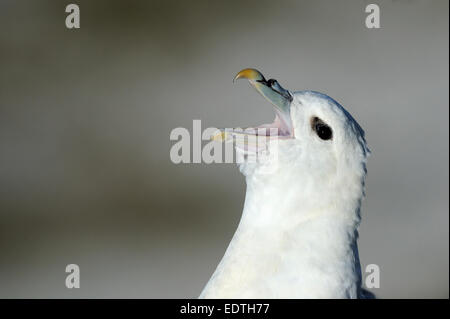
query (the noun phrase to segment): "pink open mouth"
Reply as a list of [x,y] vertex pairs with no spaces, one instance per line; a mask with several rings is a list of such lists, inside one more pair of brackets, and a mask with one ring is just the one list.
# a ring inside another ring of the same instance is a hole
[[240,129],[225,129],[216,134],[212,138],[213,140],[228,141],[232,140],[236,142],[236,147],[240,149],[249,150],[260,151],[268,148],[269,142],[273,140],[293,138],[294,134],[293,127],[290,115],[290,105],[292,101],[292,96],[290,92],[281,87],[275,79],[266,80],[260,72],[254,69],[244,69],[237,74],[235,79],[245,78],[260,94],[274,106],[276,115],[273,122],[244,130]]

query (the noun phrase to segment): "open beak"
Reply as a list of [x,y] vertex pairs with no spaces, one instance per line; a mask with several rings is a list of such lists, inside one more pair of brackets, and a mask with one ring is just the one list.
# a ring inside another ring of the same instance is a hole
[[[273,123],[261,125],[254,128],[249,128],[244,131],[236,131],[222,130],[219,133],[212,136],[212,139],[222,141],[227,140],[231,137],[235,138],[240,138],[252,136],[263,137],[271,139],[278,138],[291,138],[293,135],[293,130],[290,112],[290,107],[293,97],[289,91],[281,87],[277,81],[273,79],[266,80],[262,74],[256,69],[247,68],[238,72],[233,81],[240,79],[247,79],[252,86],[267,100],[274,106],[276,116]],[[243,142],[247,146],[249,142]],[[239,144],[239,140],[237,140],[237,144]]]

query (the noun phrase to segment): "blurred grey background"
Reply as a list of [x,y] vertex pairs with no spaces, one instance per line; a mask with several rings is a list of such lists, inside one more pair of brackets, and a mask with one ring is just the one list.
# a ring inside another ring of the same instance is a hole
[[[167,1],[75,1],[81,8],[81,30],[67,30],[65,24],[67,1],[0,0],[0,297],[62,297],[144,297],[148,298],[197,297],[222,256],[239,221],[245,193],[245,181],[234,164],[173,164],[169,159],[171,129],[178,127],[192,128],[192,119],[201,119],[203,128],[245,126],[271,121],[273,109],[245,83],[231,84],[235,73],[245,67],[256,67],[291,90],[311,89],[324,92],[341,102],[364,127],[372,154],[368,164],[367,197],[363,208],[359,242],[362,265],[377,263],[381,269],[381,288],[372,290],[381,298],[449,298],[449,169],[448,21],[449,1]],[[365,5],[374,2],[381,8],[381,29],[365,28]],[[72,262],[81,267],[81,289],[65,288],[65,267]]]

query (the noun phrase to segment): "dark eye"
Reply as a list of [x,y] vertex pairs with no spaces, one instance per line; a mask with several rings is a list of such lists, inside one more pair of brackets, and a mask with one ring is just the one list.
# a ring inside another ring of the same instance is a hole
[[327,124],[323,122],[320,118],[314,117],[312,120],[312,128],[316,133],[322,140],[328,140],[332,139],[332,129]]

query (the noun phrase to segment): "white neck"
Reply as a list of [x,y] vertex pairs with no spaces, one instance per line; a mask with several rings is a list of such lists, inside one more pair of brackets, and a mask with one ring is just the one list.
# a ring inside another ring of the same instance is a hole
[[280,184],[285,181],[279,171],[276,180],[254,174],[247,176],[247,191],[244,209],[239,226],[222,260],[199,298],[356,298],[359,294],[361,278],[359,259],[356,241],[359,218],[360,197],[356,196],[352,204],[341,205],[346,199],[322,202],[310,197],[297,188],[283,189]]

